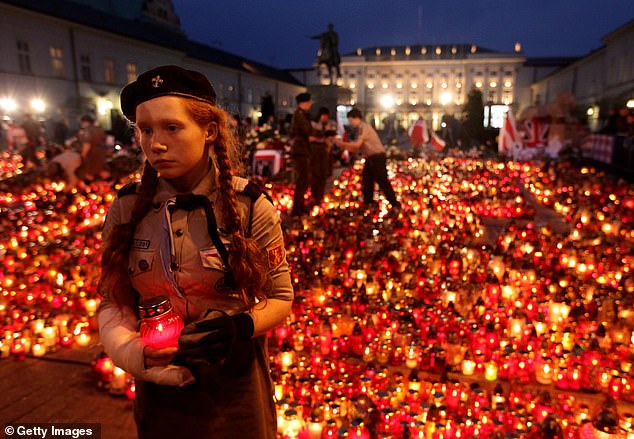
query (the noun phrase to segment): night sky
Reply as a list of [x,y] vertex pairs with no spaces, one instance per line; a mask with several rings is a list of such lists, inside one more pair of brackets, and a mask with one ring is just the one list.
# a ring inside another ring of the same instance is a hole
[[601,37],[634,18],[634,0],[433,0],[240,0],[236,1],[216,0],[172,0],[188,38],[226,51],[281,68],[302,68],[311,66],[320,42],[308,38],[327,30],[327,23],[333,23],[339,35],[341,54],[351,53],[360,47],[417,44],[431,44],[472,43],[498,51],[512,51],[515,42],[519,41],[526,56],[578,56],[587,54],[603,44]]

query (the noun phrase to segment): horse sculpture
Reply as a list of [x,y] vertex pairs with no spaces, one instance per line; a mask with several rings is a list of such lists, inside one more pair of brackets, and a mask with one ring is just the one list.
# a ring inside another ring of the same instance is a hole
[[335,84],[334,74],[336,73],[336,78],[342,77],[341,76],[339,65],[340,65],[340,57],[338,49],[338,35],[334,30],[334,26],[331,24],[328,25],[328,31],[310,38],[315,39],[319,39],[320,43],[320,49],[318,53],[318,73],[320,73],[322,64],[326,66],[330,80],[331,85]]

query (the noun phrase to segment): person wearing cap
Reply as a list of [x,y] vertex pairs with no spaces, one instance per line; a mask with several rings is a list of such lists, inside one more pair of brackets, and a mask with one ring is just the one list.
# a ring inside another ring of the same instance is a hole
[[292,138],[291,155],[295,176],[295,186],[293,198],[293,204],[291,216],[300,216],[308,213],[309,210],[306,205],[304,197],[310,185],[311,180],[310,149],[310,142],[316,139],[313,135],[309,112],[312,105],[310,93],[301,93],[296,96],[297,108],[292,117],[290,133]]
[[362,182],[363,200],[366,208],[371,208],[376,204],[373,199],[374,189],[374,184],[377,183],[380,189],[384,194],[393,209],[400,210],[401,204],[397,199],[391,183],[388,178],[386,166],[386,150],[375,130],[368,124],[362,120],[362,114],[360,110],[354,108],[347,113],[347,115],[350,125],[358,130],[358,135],[356,140],[347,142],[339,139],[335,140],[336,145],[353,153],[359,151],[365,159],[364,167],[362,173]]
[[[279,215],[271,202],[253,183],[233,175],[234,169],[230,160],[237,145],[228,114],[217,106],[214,88],[203,74],[176,66],[159,66],[142,74],[121,91],[121,111],[135,126],[135,136],[147,157],[141,181],[124,186],[110,206],[103,229],[104,242],[99,290],[104,297],[98,314],[101,343],[116,365],[129,372],[136,378],[135,417],[139,438],[276,438],[276,415],[265,333],[284,322],[291,309],[293,291],[285,251]],[[154,349],[145,343],[139,332],[138,304],[156,296],[165,296],[185,324],[176,346]]]

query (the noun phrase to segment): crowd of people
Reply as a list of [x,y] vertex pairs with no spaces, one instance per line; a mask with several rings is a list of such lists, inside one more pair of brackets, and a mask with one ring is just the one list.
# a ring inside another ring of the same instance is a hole
[[140,164],[131,130],[126,123],[107,131],[100,125],[94,113],[88,112],[79,117],[73,127],[68,123],[68,118],[60,113],[57,117],[49,120],[41,119],[27,112],[18,118],[4,117],[0,130],[0,152],[7,151],[20,157],[23,172],[37,172],[49,178],[63,180],[67,191],[97,180],[117,182]]

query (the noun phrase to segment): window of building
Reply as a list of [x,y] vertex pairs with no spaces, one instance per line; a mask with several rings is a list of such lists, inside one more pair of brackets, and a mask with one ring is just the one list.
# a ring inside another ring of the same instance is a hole
[[505,91],[502,98],[503,104],[508,105],[509,105],[513,103],[513,97],[511,92],[507,91]]
[[27,74],[32,74],[30,59],[30,51],[28,42],[19,39],[16,43],[17,43],[18,62],[20,73]]
[[247,88],[246,96],[247,100],[247,104],[248,103],[252,104],[254,101],[253,91],[251,88]]
[[62,48],[54,46],[49,46],[49,53],[51,60],[51,67],[53,76],[59,77],[63,77],[64,75],[63,52]]
[[111,58],[107,58],[105,59],[104,60],[104,82],[109,83],[114,83],[115,81],[115,67],[114,60]]
[[126,68],[126,75],[128,83],[133,82],[137,79],[137,67],[136,63],[127,63]]
[[217,97],[221,99],[224,98],[225,92],[225,88],[224,83],[219,83],[216,85],[214,85],[215,90],[217,94]]
[[90,55],[85,54],[80,56],[80,66],[81,78],[83,81],[90,82],[92,81],[91,62]]

